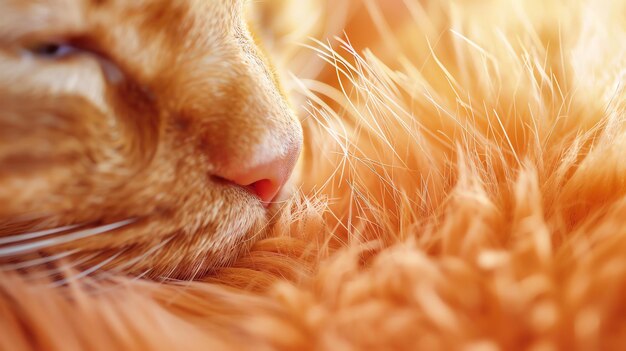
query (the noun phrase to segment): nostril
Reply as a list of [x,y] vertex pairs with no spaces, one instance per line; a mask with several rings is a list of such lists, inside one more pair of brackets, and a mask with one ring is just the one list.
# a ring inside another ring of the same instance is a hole
[[280,158],[250,168],[240,167],[231,167],[226,169],[222,169],[218,174],[212,176],[215,181],[225,181],[239,186],[246,189],[259,198],[264,206],[268,207],[278,194],[288,179],[293,169],[296,159],[292,157],[287,158]]
[[256,153],[248,159],[243,159],[236,163],[221,166],[213,175],[214,178],[224,180],[237,185],[248,190],[259,198],[264,206],[268,207],[271,202],[275,199],[289,178],[295,166],[300,150],[300,144],[297,143],[287,149],[286,152],[260,157]]
[[267,179],[262,179],[264,180],[257,181],[247,186],[247,188],[259,197],[264,205],[268,206],[269,204],[274,198],[280,189],[279,190],[280,186],[274,184],[271,180]]
[[275,195],[280,189],[273,185],[272,181],[268,179],[264,179],[247,185],[218,176],[211,176],[212,180],[217,183],[235,185],[245,189],[260,199],[265,207],[268,207],[272,200],[274,199]]

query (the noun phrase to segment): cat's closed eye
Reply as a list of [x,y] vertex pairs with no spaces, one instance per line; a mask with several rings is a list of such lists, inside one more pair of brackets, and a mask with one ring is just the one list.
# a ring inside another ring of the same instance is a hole
[[38,43],[31,46],[26,50],[31,54],[39,58],[50,59],[57,59],[64,58],[71,55],[83,52],[84,51],[74,46],[67,43],[59,42],[44,42],[42,43]]
[[74,57],[79,57],[88,58],[96,61],[101,66],[104,76],[109,83],[119,83],[124,79],[124,75],[121,69],[101,51],[90,48],[87,46],[74,43],[70,41],[56,40],[50,40],[46,41],[41,41],[28,45],[24,50],[27,55],[35,59],[50,63],[56,61],[61,62]]

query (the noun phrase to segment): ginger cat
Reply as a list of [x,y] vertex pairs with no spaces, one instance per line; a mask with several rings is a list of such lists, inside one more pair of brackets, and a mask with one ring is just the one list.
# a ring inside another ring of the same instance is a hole
[[227,264],[263,234],[280,204],[282,191],[296,163],[302,144],[302,131],[279,89],[273,72],[253,42],[242,15],[243,0],[198,0],[176,1],[142,0],[0,0],[0,169],[0,266],[24,269],[37,263],[76,258],[74,265],[96,266],[153,277],[195,278],[212,269]]

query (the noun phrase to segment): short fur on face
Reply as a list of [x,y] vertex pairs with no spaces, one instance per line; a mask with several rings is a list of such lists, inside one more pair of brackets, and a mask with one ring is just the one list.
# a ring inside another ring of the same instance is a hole
[[[266,210],[255,196],[242,189],[211,177],[224,168],[237,167],[239,160],[253,153],[262,159],[268,148],[283,154],[288,146],[301,143],[301,128],[286,103],[264,58],[260,55],[241,16],[242,1],[223,0],[203,1],[111,0],[2,0],[0,31],[0,204],[0,238],[66,225],[112,226],[115,230],[58,245],[45,245],[35,252],[23,250],[0,260],[18,261],[48,254],[80,254],[88,263],[103,262],[124,271],[158,276],[193,277],[226,263],[264,233],[273,209]],[[67,55],[45,55],[47,50],[59,50],[59,45],[74,51]]]

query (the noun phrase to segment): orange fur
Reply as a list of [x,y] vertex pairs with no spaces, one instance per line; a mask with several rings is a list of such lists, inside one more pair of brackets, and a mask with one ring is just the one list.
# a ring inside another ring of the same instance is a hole
[[[57,0],[48,2],[3,0],[0,4],[0,12],[6,14],[0,29],[0,136],[0,226],[0,236],[77,224],[108,224],[129,220],[133,222],[110,233],[45,248],[33,254],[0,257],[0,261],[24,261],[34,257],[75,251],[72,260],[86,260],[86,267],[110,260],[106,267],[129,273],[160,277],[199,278],[208,271],[227,264],[264,233],[272,215],[247,191],[213,179],[228,169],[245,166],[244,160],[270,146],[276,154],[301,141],[301,129],[280,93],[265,60],[254,45],[241,14],[242,1],[91,1]],[[59,43],[79,49],[79,54],[53,59],[29,53],[30,47]]]
[[[561,0],[520,2],[516,0],[371,2],[366,2],[374,20],[345,21],[353,32],[371,31],[359,45],[373,50],[355,51],[346,43],[331,48],[324,39],[314,47],[331,66],[319,68],[312,49],[288,50],[291,35],[301,39],[300,33],[267,22],[287,23],[280,18],[256,17],[260,37],[279,35],[269,47],[280,67],[294,59],[292,69],[299,80],[282,73],[294,101],[310,101],[302,106],[306,143],[300,184],[303,194],[293,198],[276,219],[267,238],[254,243],[235,263],[195,282],[154,282],[112,274],[83,277],[69,269],[63,274],[69,286],[62,288],[4,271],[0,288],[0,328],[9,337],[0,339],[1,349],[129,349],[217,349],[302,350],[306,349],[509,350],[620,350],[625,344],[623,315],[626,274],[625,187],[621,158],[624,141],[623,115],[626,101],[622,83],[626,61],[626,19],[626,4],[619,1]],[[321,7],[321,18],[332,18],[335,4],[311,1]],[[306,29],[321,36],[327,27],[321,19]],[[306,5],[288,10],[285,15],[307,17]],[[344,1],[358,13],[359,2]]]

